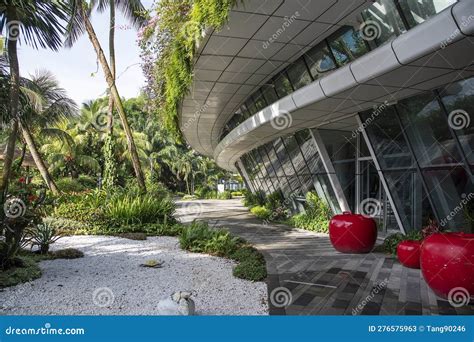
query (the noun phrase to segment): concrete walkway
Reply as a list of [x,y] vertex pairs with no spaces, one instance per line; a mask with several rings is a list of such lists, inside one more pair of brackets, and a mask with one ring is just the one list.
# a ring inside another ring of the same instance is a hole
[[453,307],[448,301],[439,298],[428,288],[419,270],[409,269],[403,266],[394,258],[381,253],[357,254],[341,254],[334,250],[327,235],[294,229],[285,225],[277,224],[266,225],[251,215],[238,199],[224,200],[178,201],[178,215],[182,222],[189,222],[195,219],[208,221],[211,226],[222,227],[254,244],[266,257],[268,276],[267,281],[269,297],[270,314],[277,315],[441,315],[474,315],[474,306]]

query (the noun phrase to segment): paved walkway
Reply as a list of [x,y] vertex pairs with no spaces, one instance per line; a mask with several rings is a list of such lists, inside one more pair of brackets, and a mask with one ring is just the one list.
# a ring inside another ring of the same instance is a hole
[[381,253],[357,254],[341,254],[334,250],[327,235],[292,228],[279,224],[264,225],[262,221],[254,218],[242,204],[240,200],[205,200],[201,201],[178,202],[178,215],[184,223],[195,219],[208,221],[211,226],[224,227],[255,245],[266,256],[268,275],[267,281],[269,297],[270,314],[277,315],[454,315],[474,315],[474,305],[455,308],[448,301],[438,298],[427,286],[419,270],[405,268],[394,258]]

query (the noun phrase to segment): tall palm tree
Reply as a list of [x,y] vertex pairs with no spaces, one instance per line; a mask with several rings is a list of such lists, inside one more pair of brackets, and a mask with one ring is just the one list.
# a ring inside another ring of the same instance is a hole
[[70,5],[71,13],[71,19],[68,25],[68,36],[66,42],[67,46],[72,46],[73,44],[82,33],[86,32],[93,46],[103,70],[108,87],[110,90],[110,94],[113,99],[114,105],[117,109],[123,128],[127,138],[127,144],[135,174],[138,184],[143,191],[146,191],[145,179],[133,135],[122,101],[115,83],[115,79],[100,43],[93,27],[90,21],[90,15],[94,5],[97,4],[95,0],[90,1],[78,0],[68,0]]
[[32,0],[28,1],[8,0],[3,0],[0,3],[0,33],[6,32],[7,46],[7,50],[10,68],[10,90],[9,113],[11,125],[11,129],[7,144],[7,148],[4,163],[2,179],[0,186],[0,196],[3,196],[8,186],[8,182],[10,178],[12,165],[19,126],[19,115],[20,77],[20,70],[17,50],[18,42],[21,38],[23,42],[36,48],[40,47],[54,50],[58,50],[61,45],[61,37],[64,31],[62,21],[67,20],[67,9],[66,4],[63,0],[45,2],[47,1]]
[[64,135],[62,131],[51,128],[50,127],[65,118],[73,117],[77,112],[77,108],[73,100],[67,97],[65,90],[59,87],[58,82],[51,73],[44,71],[40,71],[29,80],[22,78],[21,94],[22,96],[19,125],[24,140],[35,162],[36,166],[49,189],[55,194],[59,193],[59,189],[51,176],[45,163],[38,149],[32,130],[37,129],[41,129],[41,134],[50,137],[58,137],[67,141],[67,136]]

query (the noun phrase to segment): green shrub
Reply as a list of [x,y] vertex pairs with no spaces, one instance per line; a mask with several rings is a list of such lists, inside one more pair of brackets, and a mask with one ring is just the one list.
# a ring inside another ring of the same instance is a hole
[[232,199],[232,196],[231,191],[227,190],[226,191],[218,193],[217,198],[217,199],[224,200]]
[[156,198],[149,194],[133,197],[129,195],[124,195],[120,194],[111,197],[104,209],[104,214],[107,220],[110,220],[116,226],[131,224],[138,224],[157,223],[164,222],[165,218],[169,218],[173,217],[175,210],[175,204],[167,198]]
[[266,203],[266,196],[264,192],[260,190],[253,193],[251,191],[247,190],[244,193],[245,198],[244,199],[244,204],[245,206],[250,208],[256,206],[264,206]]
[[385,238],[382,247],[384,252],[389,253],[395,256],[397,255],[397,248],[399,243],[404,240],[422,240],[422,233],[419,231],[414,230],[405,235],[401,233],[395,233],[390,235]]
[[187,195],[189,194],[185,195],[182,197],[182,200],[194,200],[198,198],[194,195]]
[[97,188],[97,179],[91,176],[84,175],[80,175],[77,180],[81,185],[87,189],[93,189]]
[[297,214],[292,217],[289,222],[295,227],[322,233],[328,233],[329,227],[329,221],[332,214],[330,209],[328,205],[322,200],[313,192],[308,192],[306,195],[306,205],[305,212]]
[[0,288],[3,288],[34,280],[41,276],[41,270],[34,259],[25,255],[20,257],[16,257],[14,266],[0,272]]
[[85,191],[87,188],[77,179],[65,178],[61,178],[56,181],[56,183],[58,187],[62,192],[67,193],[76,193]]
[[255,206],[250,209],[251,213],[255,215],[257,218],[265,220],[269,219],[272,213],[270,210],[263,206]]
[[62,237],[58,233],[55,227],[47,222],[43,222],[27,230],[27,237],[29,242],[34,246],[38,246],[41,254],[48,254],[50,245],[55,242]]
[[240,263],[234,268],[233,273],[236,277],[249,280],[258,281],[263,280],[267,275],[264,257],[255,249],[246,244],[244,240],[233,236],[227,231],[209,228],[208,223],[194,221],[191,225],[184,227],[179,238],[181,248],[193,252],[204,253],[229,258],[237,261]]
[[243,196],[243,192],[239,191],[232,191],[231,194],[232,197],[241,197]]

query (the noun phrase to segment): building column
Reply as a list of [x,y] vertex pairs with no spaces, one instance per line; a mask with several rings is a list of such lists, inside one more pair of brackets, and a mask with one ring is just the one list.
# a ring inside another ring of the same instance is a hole
[[244,166],[240,159],[236,162],[239,173],[240,171],[241,175],[250,191],[255,194],[255,190],[252,183],[251,184],[250,179]]

